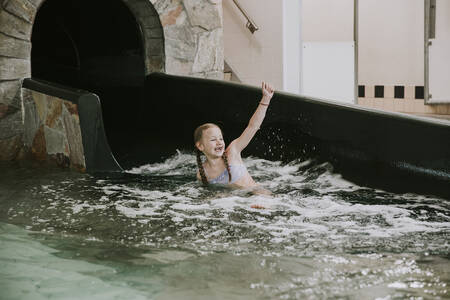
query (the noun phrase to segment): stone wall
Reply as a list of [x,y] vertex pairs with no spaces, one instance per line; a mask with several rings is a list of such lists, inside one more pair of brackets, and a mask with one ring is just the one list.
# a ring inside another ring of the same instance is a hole
[[20,82],[16,81],[7,81],[0,84],[0,156],[0,160],[12,160],[24,156],[19,154],[21,154],[23,147],[22,139],[24,132],[22,108],[22,95],[20,87]]
[[[221,0],[123,0],[135,17],[141,27],[143,35],[146,73],[158,71],[176,75],[188,75],[198,77],[222,79],[224,58],[223,54],[222,7]],[[24,78],[31,77],[31,34],[34,20],[40,6],[46,0],[0,0],[0,160],[13,160],[24,156],[24,152],[29,151],[33,146],[30,140],[33,133],[28,131],[36,125],[28,125],[29,120],[38,119],[45,123],[41,115],[25,117],[26,114],[32,113],[32,109],[27,111],[23,108],[30,105],[24,97],[21,87],[21,83]],[[39,136],[55,137],[46,140],[46,149],[52,149],[65,150],[59,148],[61,140],[50,125],[37,130]],[[41,157],[36,147],[34,154],[36,158]],[[65,156],[71,153],[62,151]],[[58,144],[53,145],[50,140]]]
[[201,0],[168,1],[160,0],[151,0],[159,14],[164,32],[165,40],[166,70],[167,74],[189,75],[200,77],[222,79],[224,58],[223,49],[222,10],[221,1]]
[[86,168],[77,104],[62,99],[26,89],[23,89],[24,117],[24,124],[23,141],[25,148],[31,150],[29,154],[33,160],[50,162],[62,167],[69,167],[83,172]]
[[32,1],[0,1],[0,107],[0,160],[13,160],[23,156],[23,138],[24,132],[22,102],[21,79],[31,75],[30,68],[30,59],[31,47],[30,38],[34,16],[36,12],[36,7]]

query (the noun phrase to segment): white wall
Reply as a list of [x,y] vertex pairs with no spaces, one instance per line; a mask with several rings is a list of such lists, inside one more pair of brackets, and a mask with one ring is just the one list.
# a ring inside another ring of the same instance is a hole
[[301,87],[301,55],[302,51],[301,42],[301,22],[302,0],[298,0],[294,1],[290,0],[284,0],[283,3],[283,90],[292,93],[300,93]]
[[[292,28],[299,25],[301,29],[300,35],[304,42],[348,42],[353,40],[353,0],[286,0],[280,1],[240,0],[240,2],[261,29],[252,35],[245,26],[246,21],[231,0],[223,0],[224,38],[225,58],[245,83],[257,85],[263,80],[272,82],[276,88],[295,92],[298,79],[294,74],[297,67],[301,68],[301,62],[297,62],[301,52],[296,50],[295,36],[299,35]],[[423,0],[359,0],[358,83],[365,85],[424,85],[424,58],[423,49],[424,5]],[[298,25],[290,25],[294,20],[296,4],[300,9]]]
[[303,38],[301,71],[302,75],[302,94],[310,96],[328,99],[342,102],[351,103],[355,103],[355,70],[354,63],[355,59],[354,34],[353,24],[354,14],[353,15],[354,4],[354,0],[341,0],[337,1],[329,0],[303,0],[302,13],[302,36]]
[[374,85],[424,85],[424,0],[359,0],[359,84]]
[[240,0],[239,2],[259,27],[260,29],[253,34],[245,27],[246,20],[231,0],[223,0],[223,11],[224,49],[225,59],[244,83],[260,86],[262,80],[272,83],[276,89],[280,90],[284,88],[283,79],[283,1]]
[[429,102],[445,102],[450,103],[450,1],[446,0],[436,0],[436,17],[435,38],[431,39],[432,43],[429,47],[429,92],[432,96]]
[[[372,85],[424,85],[423,29],[424,25],[424,0],[359,0],[359,5],[358,78],[359,84]],[[303,41],[311,42],[320,41],[353,41],[353,0],[303,0],[302,27]]]

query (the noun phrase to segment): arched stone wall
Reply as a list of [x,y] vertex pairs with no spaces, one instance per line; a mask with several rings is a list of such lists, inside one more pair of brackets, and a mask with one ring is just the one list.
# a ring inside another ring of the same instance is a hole
[[[221,79],[223,75],[223,68],[222,9],[221,0],[122,0],[134,15],[141,28],[144,42],[145,60],[146,73],[161,71],[171,74],[188,75],[199,77]],[[21,83],[23,79],[31,76],[31,34],[35,17],[40,6],[46,0],[0,0],[0,160],[12,160],[21,155],[23,149],[24,121],[24,102],[22,94]]]
[[141,29],[144,46],[144,53],[146,74],[157,71],[158,72],[164,72],[165,70],[164,35],[159,16],[157,12],[150,1],[146,0],[122,0],[128,7],[135,17]]

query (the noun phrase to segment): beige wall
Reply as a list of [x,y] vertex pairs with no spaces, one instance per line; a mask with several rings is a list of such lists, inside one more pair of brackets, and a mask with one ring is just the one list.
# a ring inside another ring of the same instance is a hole
[[424,79],[424,0],[359,0],[359,84],[396,85],[424,85]]
[[301,90],[301,65],[302,63],[301,58],[302,54],[301,35],[301,22],[302,0],[293,1],[289,0],[284,0],[283,3],[283,90],[287,92],[298,94]]
[[304,42],[318,42],[353,41],[353,0],[302,0],[302,38]]
[[260,29],[253,34],[245,27],[246,20],[231,0],[224,0],[223,7],[224,55],[227,62],[233,69],[239,77],[243,83],[259,86],[262,80],[270,82],[278,89],[283,89],[283,46],[282,1],[270,1],[252,0],[238,1],[241,5],[260,28]]
[[[372,85],[424,85],[423,29],[424,25],[424,0],[359,0],[359,49],[358,53],[359,75],[359,84]],[[303,41],[313,42],[320,41],[353,41],[353,0],[303,0],[302,21],[302,33]]]
[[[423,30],[424,24],[424,0],[359,0],[359,25],[358,80],[361,85],[424,85]],[[246,0],[240,2],[261,29],[253,35],[245,28],[246,20],[230,0],[225,0],[223,4],[224,36],[225,58],[245,83],[258,85],[262,79],[273,82],[277,88],[283,87],[283,19],[283,1],[265,1],[261,6],[261,0]],[[353,40],[353,0],[301,0],[301,34],[303,42],[340,42]]]

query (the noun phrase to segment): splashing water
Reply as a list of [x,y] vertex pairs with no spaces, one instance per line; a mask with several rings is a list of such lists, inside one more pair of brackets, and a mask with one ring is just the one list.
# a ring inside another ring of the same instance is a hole
[[[124,173],[92,176],[57,170],[40,170],[7,165],[1,178],[0,219],[0,243],[10,245],[0,251],[0,259],[4,263],[14,255],[19,262],[26,253],[15,253],[16,243],[33,240],[29,248],[38,251],[56,266],[74,260],[92,270],[84,274],[75,267],[67,269],[67,275],[86,274],[100,281],[95,297],[108,298],[108,292],[118,295],[134,293],[135,298],[182,297],[195,299],[202,298],[311,298],[344,297],[358,299],[375,299],[448,297],[447,286],[450,282],[449,269],[450,204],[445,200],[434,197],[411,194],[394,194],[358,186],[341,178],[328,163],[319,164],[312,160],[291,162],[287,164],[254,158],[244,160],[254,180],[272,192],[272,196],[253,195],[248,191],[234,190],[224,187],[202,187],[195,179],[196,165],[194,155],[179,152],[162,163],[140,166]],[[16,268],[7,264],[0,273],[14,274]],[[17,288],[9,288],[11,296],[18,294]],[[266,209],[253,209],[252,204],[262,205]],[[56,290],[46,295],[59,295]],[[34,295],[42,293],[37,289]]]

